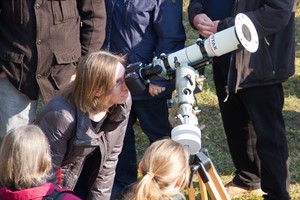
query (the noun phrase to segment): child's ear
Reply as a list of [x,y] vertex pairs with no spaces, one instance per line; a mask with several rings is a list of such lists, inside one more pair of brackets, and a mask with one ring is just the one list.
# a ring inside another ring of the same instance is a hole
[[103,95],[103,91],[101,90],[97,90],[99,91],[95,92],[95,96],[98,97],[102,96]]
[[143,175],[142,170],[142,166],[141,161],[138,166],[138,170],[141,175]]
[[184,175],[181,175],[177,180],[175,186],[176,187],[182,188],[181,187],[183,183],[184,177]]

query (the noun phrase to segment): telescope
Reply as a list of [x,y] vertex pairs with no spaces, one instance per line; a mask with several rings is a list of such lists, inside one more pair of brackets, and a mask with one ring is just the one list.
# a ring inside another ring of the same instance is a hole
[[154,57],[152,63],[146,65],[142,63],[134,63],[128,66],[126,70],[125,80],[128,87],[132,94],[137,94],[145,90],[149,80],[155,76],[159,76],[169,80],[176,80],[176,91],[170,103],[171,107],[169,116],[169,120],[173,128],[171,134],[172,139],[182,144],[188,151],[192,155],[197,154],[201,148],[201,131],[198,125],[198,121],[196,116],[197,112],[193,107],[195,99],[194,94],[197,88],[201,87],[200,83],[204,80],[199,74],[197,70],[211,63],[213,57],[220,56],[233,51],[244,48],[253,54],[258,48],[259,42],[256,30],[251,20],[244,14],[240,13],[235,18],[235,25],[222,31],[216,33],[210,36],[206,39],[199,39],[192,45],[170,54],[162,54],[158,57]]

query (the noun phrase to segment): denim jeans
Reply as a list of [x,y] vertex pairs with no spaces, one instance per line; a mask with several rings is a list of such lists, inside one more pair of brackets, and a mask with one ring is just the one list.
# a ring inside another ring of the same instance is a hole
[[4,137],[5,135],[10,129],[15,128],[32,123],[34,121],[36,112],[37,104],[37,100],[30,100],[27,96],[20,92],[11,84],[7,78],[2,78],[1,76],[0,81],[0,138]]

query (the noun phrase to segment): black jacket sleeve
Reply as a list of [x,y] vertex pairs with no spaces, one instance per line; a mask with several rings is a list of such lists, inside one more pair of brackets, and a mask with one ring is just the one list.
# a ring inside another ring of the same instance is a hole
[[196,29],[193,23],[193,20],[196,15],[204,12],[204,7],[203,0],[190,0],[190,2],[188,8],[188,19],[190,24],[192,28]]

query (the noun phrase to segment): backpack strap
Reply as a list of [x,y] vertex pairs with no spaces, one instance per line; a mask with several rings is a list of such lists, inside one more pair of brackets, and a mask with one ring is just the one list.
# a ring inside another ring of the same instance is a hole
[[73,192],[68,190],[60,191],[56,189],[52,192],[52,193],[47,196],[43,197],[43,200],[62,200],[65,195],[69,193],[73,193]]

